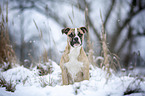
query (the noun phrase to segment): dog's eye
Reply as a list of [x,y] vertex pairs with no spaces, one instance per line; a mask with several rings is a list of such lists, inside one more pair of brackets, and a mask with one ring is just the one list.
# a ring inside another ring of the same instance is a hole
[[71,34],[69,34],[69,37],[73,37],[74,36],[71,32]]
[[82,35],[79,31],[78,36],[81,37],[82,37],[83,33]]

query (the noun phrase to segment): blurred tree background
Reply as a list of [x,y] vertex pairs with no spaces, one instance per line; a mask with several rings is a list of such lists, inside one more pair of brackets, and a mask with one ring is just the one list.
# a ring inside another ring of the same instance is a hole
[[[9,27],[10,41],[14,48],[16,54],[18,58],[22,65],[29,67],[31,63],[38,62],[41,56],[43,57],[46,53],[49,58],[57,62],[58,63],[61,55],[66,43],[66,37],[61,35],[61,30],[65,27],[79,27],[88,25],[89,33],[89,38],[92,44],[93,51],[93,55],[97,56],[101,56],[101,46],[100,48],[101,38],[100,34],[101,30],[101,26],[100,11],[101,11],[103,17],[105,29],[107,34],[108,42],[108,46],[111,52],[117,54],[120,58],[120,63],[122,67],[127,67],[131,65],[136,66],[145,66],[145,43],[144,45],[145,37],[145,0],[10,0],[6,1],[4,0],[0,0],[2,8],[8,2]],[[89,48],[86,48],[86,51],[89,52]]]

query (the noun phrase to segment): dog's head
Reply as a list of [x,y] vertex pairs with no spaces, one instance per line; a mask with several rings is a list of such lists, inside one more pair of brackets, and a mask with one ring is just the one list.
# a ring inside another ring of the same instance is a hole
[[84,27],[79,27],[81,28],[66,28],[62,29],[62,33],[65,33],[68,37],[68,39],[70,46],[74,47],[81,46],[84,39],[84,33],[88,32],[86,31],[88,30]]

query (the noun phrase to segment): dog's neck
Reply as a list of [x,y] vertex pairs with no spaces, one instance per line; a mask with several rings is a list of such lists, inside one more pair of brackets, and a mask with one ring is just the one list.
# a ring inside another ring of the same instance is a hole
[[69,55],[69,59],[73,61],[76,60],[77,60],[78,57],[80,53],[80,50],[82,46],[77,46],[79,47],[71,47],[70,50]]

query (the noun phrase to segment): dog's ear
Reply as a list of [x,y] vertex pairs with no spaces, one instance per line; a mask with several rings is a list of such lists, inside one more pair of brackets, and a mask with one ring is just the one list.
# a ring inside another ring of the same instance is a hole
[[88,32],[87,28],[85,27],[80,27],[80,28],[83,32],[84,33]]
[[70,28],[65,28],[63,29],[62,30],[62,35],[63,33],[67,34],[69,32]]

